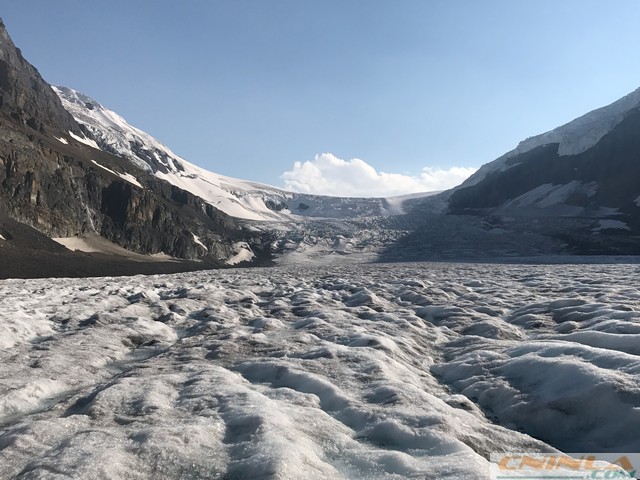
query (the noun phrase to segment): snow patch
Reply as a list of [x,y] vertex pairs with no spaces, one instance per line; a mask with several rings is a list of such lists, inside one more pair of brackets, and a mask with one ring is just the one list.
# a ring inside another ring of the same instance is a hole
[[177,259],[176,258],[169,255],[162,251],[159,252],[148,256],[152,258],[161,261],[174,261]]
[[597,226],[593,228],[593,231],[596,232],[609,229],[624,230],[630,230],[629,226],[625,222],[617,220],[607,219],[602,219],[598,221]]
[[88,253],[104,253],[104,250],[100,246],[90,243],[86,238],[74,236],[75,237],[61,237],[53,238],[51,239],[63,246],[72,251],[80,251]]
[[176,259],[163,253],[151,255],[145,255],[130,251],[94,233],[80,237],[76,236],[72,237],[67,237],[53,238],[51,239],[64,246],[71,251],[80,251],[88,253],[101,253],[109,255],[115,255],[132,259],[138,261],[148,262],[153,261],[175,261]]
[[254,253],[246,242],[238,242],[233,245],[233,247],[235,254],[225,261],[229,265],[234,265],[238,264],[242,262],[248,262],[256,258]]
[[62,143],[66,145],[68,144],[68,140],[66,138],[62,137],[53,137],[57,140]]
[[69,135],[73,138],[81,143],[82,143],[95,149],[100,150],[100,148],[94,140],[83,137],[76,135],[71,131],[69,131]]
[[114,175],[119,177],[124,180],[140,188],[144,188],[133,175],[126,173],[120,173],[110,169],[100,164],[94,160],[91,160],[93,164],[109,172]]
[[579,193],[587,197],[594,196],[597,190],[597,185],[594,181],[588,184],[575,180],[565,184],[558,185],[550,184],[543,184],[533,189],[506,203],[503,208],[520,208],[524,207],[547,208],[563,204],[574,194]]
[[386,205],[385,213],[389,215],[402,215],[406,213],[404,208],[404,204],[409,200],[419,199],[436,195],[442,192],[440,191],[434,191],[432,192],[424,192],[404,195],[389,197],[385,199]]
[[204,243],[203,244],[199,237],[192,233],[193,239],[196,244],[204,248],[206,252],[208,249]]

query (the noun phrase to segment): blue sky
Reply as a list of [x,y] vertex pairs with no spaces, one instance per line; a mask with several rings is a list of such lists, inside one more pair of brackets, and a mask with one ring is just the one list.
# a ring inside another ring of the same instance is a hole
[[5,3],[0,13],[16,44],[49,82],[78,89],[125,117],[131,124],[149,132],[186,159],[218,173],[280,185],[300,184],[297,188],[314,190],[319,175],[328,184],[332,176],[370,175],[372,194],[385,187],[381,173],[406,177],[409,190],[450,177],[452,167],[478,167],[513,148],[520,140],[558,126],[590,110],[608,104],[640,86],[640,63],[635,50],[640,43],[640,3],[636,1],[554,0],[249,0],[131,1],[35,0]]

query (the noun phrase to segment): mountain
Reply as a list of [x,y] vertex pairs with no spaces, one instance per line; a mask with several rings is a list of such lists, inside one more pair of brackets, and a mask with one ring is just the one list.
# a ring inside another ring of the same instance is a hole
[[640,194],[640,137],[640,89],[609,105],[591,112],[549,132],[525,140],[515,149],[483,167],[449,195],[449,207],[452,212],[485,211],[538,215],[563,216],[588,216],[596,218],[614,216],[637,217]]
[[640,254],[640,126],[640,88],[610,105],[591,112],[550,132],[525,140],[516,149],[482,168],[473,176],[449,194],[448,205],[450,213],[466,213],[538,218],[565,223],[566,227],[555,235],[566,242],[568,251],[573,253]]
[[14,44],[0,20],[0,234],[0,245],[4,252],[2,270],[4,276],[11,256],[11,263],[18,266],[24,257],[41,257],[45,263],[61,256],[69,256],[70,261],[63,260],[58,274],[103,273],[103,269],[86,267],[93,262],[99,264],[99,252],[88,258],[74,258],[70,251],[61,251],[49,241],[39,241],[40,237],[94,239],[93,244],[101,243],[106,251],[123,253],[118,260],[129,264],[131,273],[154,270],[134,256],[156,254],[155,260],[176,270],[176,263],[193,270],[193,265],[178,259],[198,259],[200,267],[221,265],[237,255],[238,244],[254,245],[258,253],[263,242],[259,233],[246,230],[236,220],[192,193],[151,174],[148,170],[100,148],[88,129],[77,122],[63,106],[57,94],[42,78],[36,69],[27,62]]
[[96,139],[99,148],[124,158],[153,175],[198,196],[233,217],[253,222],[252,228],[272,232],[276,231],[275,253],[284,253],[281,247],[306,252],[320,241],[330,246],[319,249],[322,254],[337,252],[334,245],[360,245],[355,251],[386,249],[384,257],[392,259],[414,259],[536,256],[550,254],[639,254],[640,214],[640,138],[636,133],[640,124],[640,89],[609,105],[586,114],[556,129],[523,141],[513,150],[485,165],[460,186],[429,198],[391,199],[350,199],[299,194],[256,183],[227,177],[209,172],[182,159],[151,136],[129,125],[124,119],[95,100],[69,88],[54,87],[62,103],[80,125]]
[[0,20],[0,114],[3,118],[3,123],[8,122],[26,126],[34,131],[44,133],[45,129],[55,125],[59,129],[66,132],[71,131],[76,135],[80,135],[80,128],[73,118],[62,106],[60,101],[50,87],[41,77],[36,68],[29,64],[23,57],[21,52],[13,43],[1,19]]
[[19,270],[28,257],[34,274],[74,275],[166,272],[270,261],[341,263],[347,260],[417,260],[516,257],[565,254],[640,254],[640,187],[640,140],[636,134],[640,123],[640,90],[549,132],[523,141],[514,150],[487,164],[459,187],[436,195],[389,198],[345,198],[302,194],[210,172],[185,160],[150,135],[128,124],[122,117],[85,94],[66,87],[50,87],[19,52],[0,21],[0,249],[3,275],[30,275]]
[[346,198],[288,192],[271,186],[221,175],[201,168],[180,157],[152,136],[128,123],[124,118],[87,95],[67,87],[53,87],[65,107],[80,125],[96,142],[95,147],[127,160],[130,165],[202,199],[206,205],[214,207],[234,218],[247,229],[262,233],[268,240],[268,246],[263,246],[280,260],[336,262],[344,262],[346,254],[361,260],[375,258],[378,251],[405,234],[410,227],[403,217],[404,205],[428,194],[420,194],[389,198]]
[[425,222],[386,253],[389,258],[405,258],[420,259],[437,257],[494,256],[537,256],[547,254],[633,254],[640,255],[640,122],[640,88],[608,106],[595,110],[551,131],[524,140],[513,150],[483,166],[461,185],[417,205],[412,214],[422,216]]
[[0,276],[74,275],[159,272],[269,261],[273,254],[299,259],[328,255],[338,262],[346,254],[361,253],[370,258],[383,246],[406,232],[404,224],[387,226],[387,217],[403,214],[403,199],[345,198],[300,194],[209,172],[181,158],[151,136],[127,123],[123,118],[86,95],[65,87],[51,87],[14,45],[3,24],[0,24],[0,245]]
[[400,202],[394,199],[372,198],[348,198],[294,193],[263,184],[229,177],[208,171],[189,162],[177,155],[152,136],[129,124],[126,120],[91,97],[70,88],[53,86],[54,91],[58,94],[63,105],[86,131],[90,132],[100,149],[129,160],[133,165],[157,177],[194,194],[231,216],[244,220],[288,222],[298,217],[335,218],[348,218],[399,213]]

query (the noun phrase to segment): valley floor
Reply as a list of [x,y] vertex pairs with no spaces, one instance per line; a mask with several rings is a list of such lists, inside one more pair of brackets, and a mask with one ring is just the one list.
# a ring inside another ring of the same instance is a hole
[[381,478],[488,479],[490,452],[553,451],[631,452],[640,450],[640,267],[636,265],[509,265],[428,263],[221,270],[144,277],[16,280],[0,281],[0,478],[152,479],[241,478]]

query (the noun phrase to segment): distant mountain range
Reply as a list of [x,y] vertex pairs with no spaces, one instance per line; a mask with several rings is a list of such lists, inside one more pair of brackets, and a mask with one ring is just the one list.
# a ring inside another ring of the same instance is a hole
[[523,141],[517,148],[485,166],[460,186],[437,195],[358,199],[299,194],[253,182],[222,176],[193,165],[92,98],[66,87],[51,87],[21,55],[0,20],[0,259],[1,276],[84,275],[148,273],[281,261],[342,261],[350,255],[368,259],[409,260],[532,256],[564,254],[640,254],[640,90],[554,130]]

